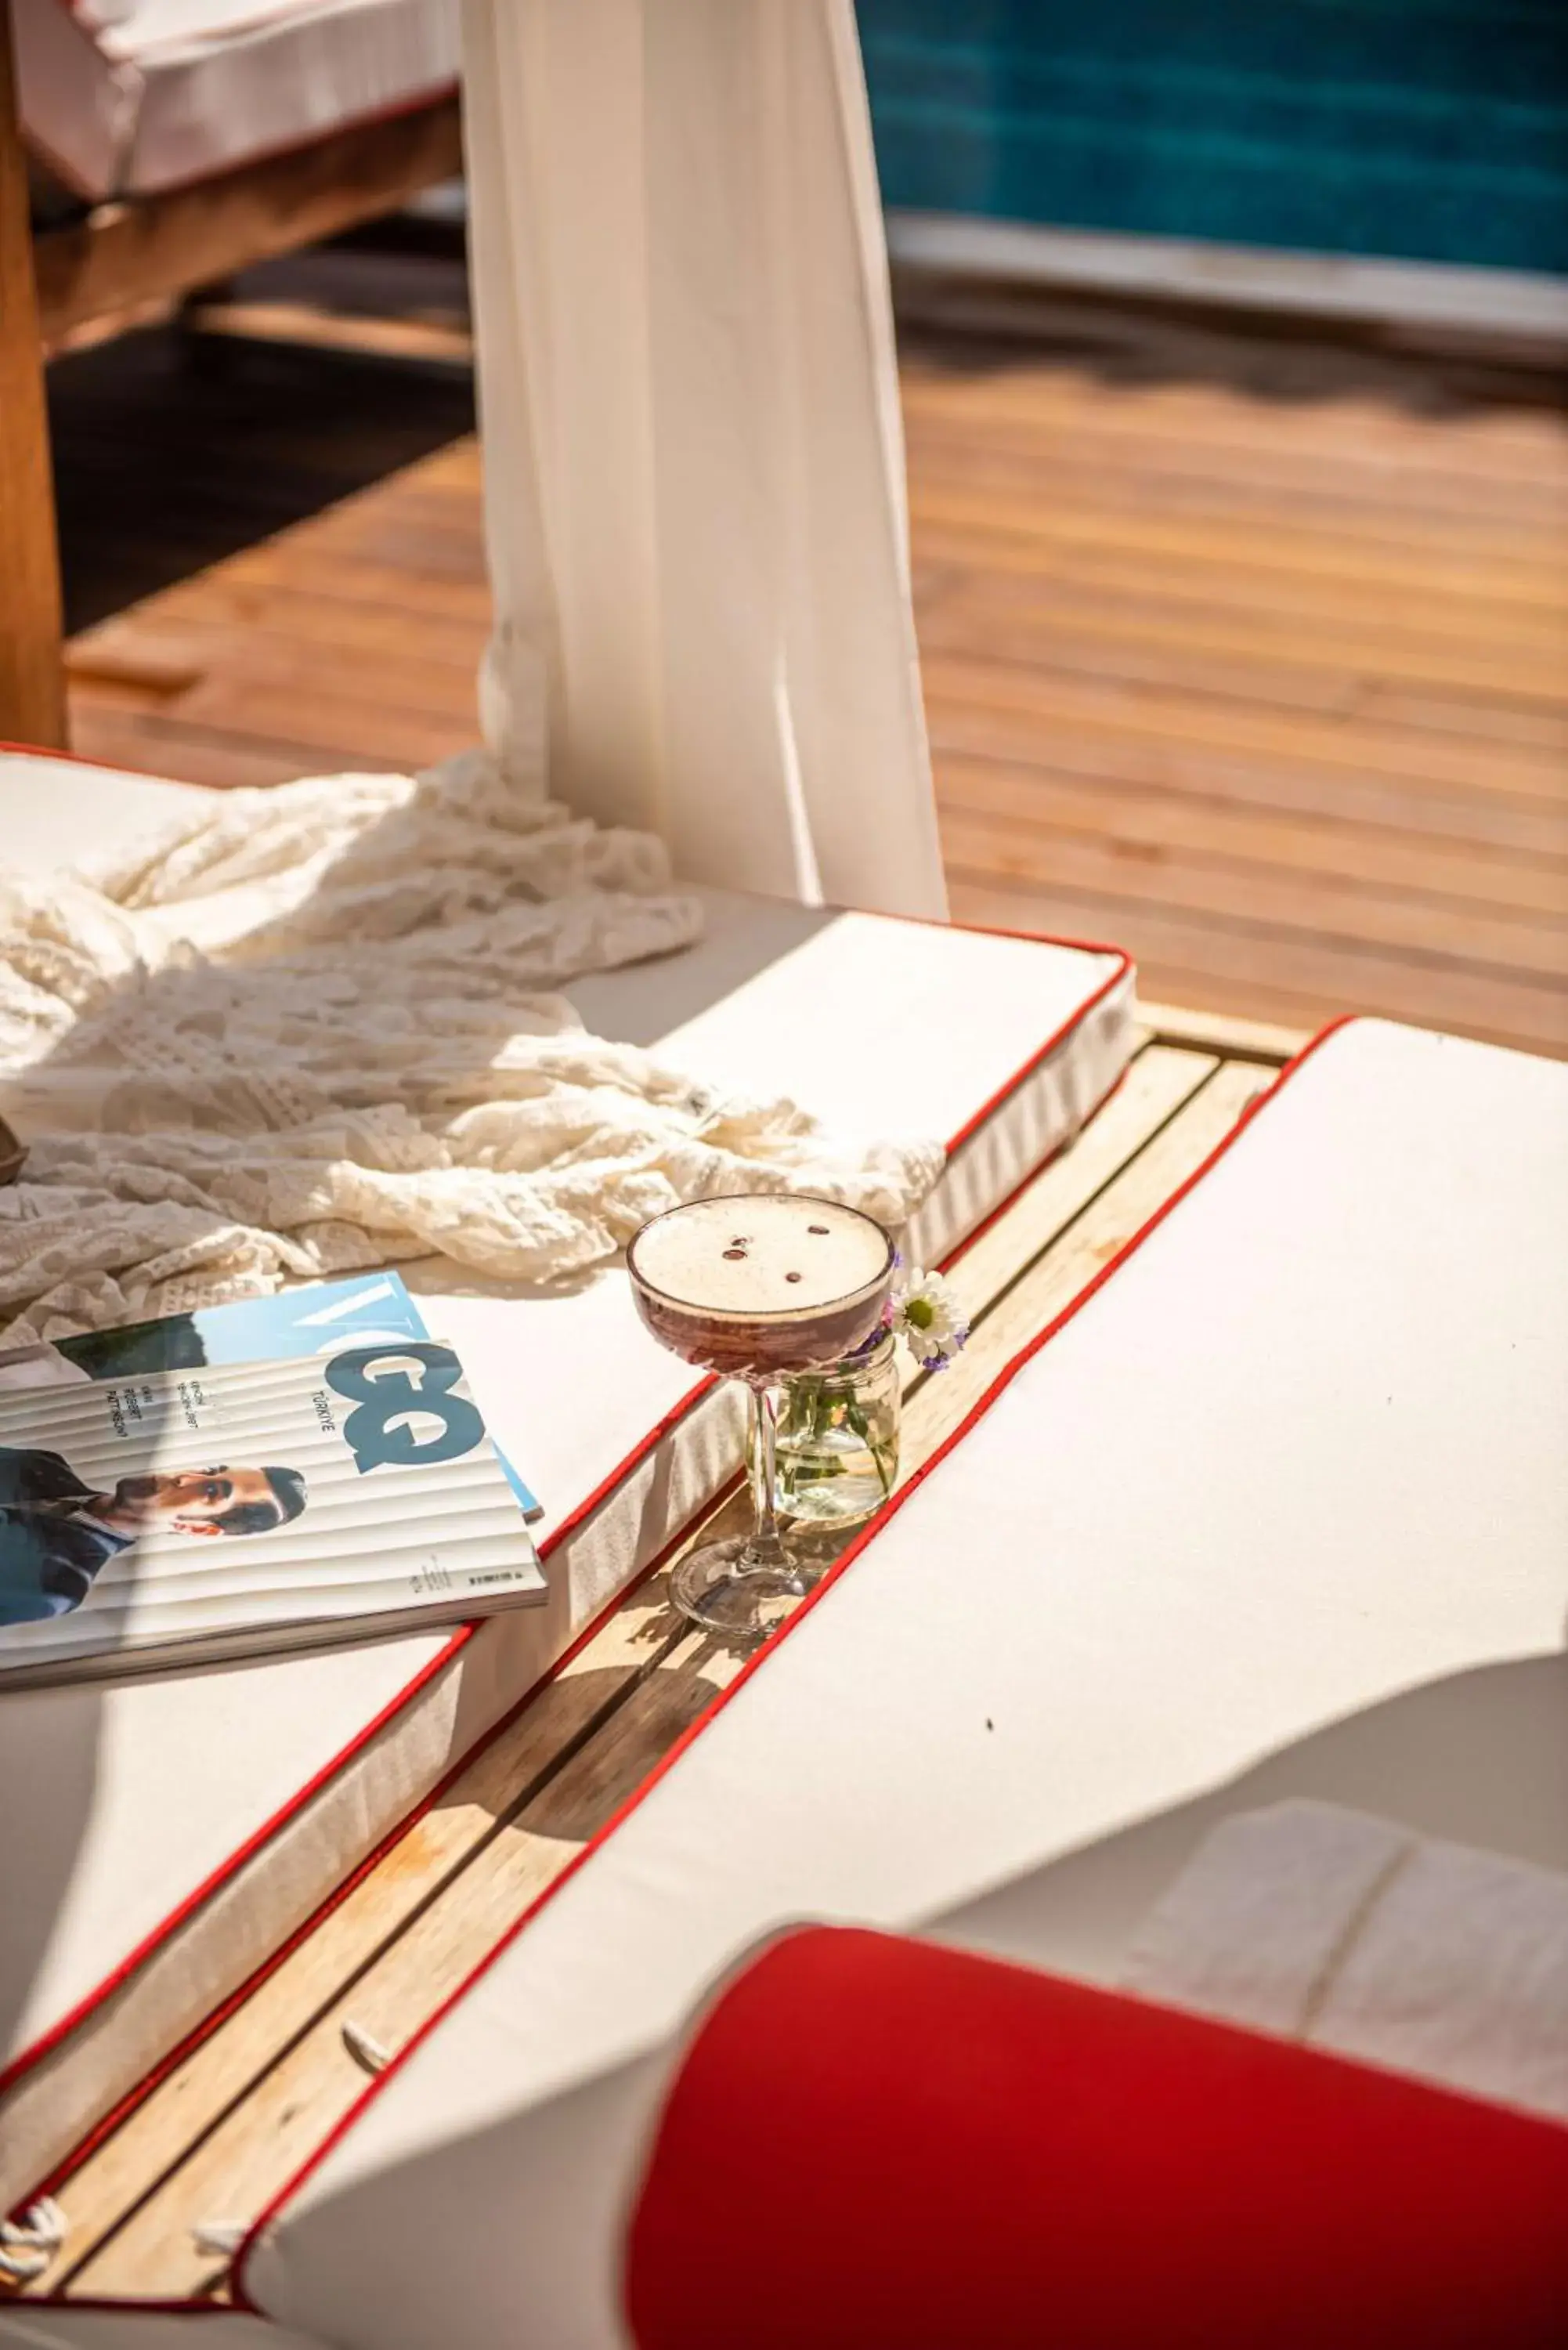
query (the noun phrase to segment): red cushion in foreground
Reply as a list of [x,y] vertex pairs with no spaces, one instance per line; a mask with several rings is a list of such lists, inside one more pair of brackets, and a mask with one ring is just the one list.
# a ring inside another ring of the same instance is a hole
[[667,2105],[630,2232],[626,2302],[639,2350],[1531,2350],[1568,2345],[1568,2129],[1251,2033],[1009,1965],[867,1932],[811,1929],[773,1945],[723,1992],[701,2026]]

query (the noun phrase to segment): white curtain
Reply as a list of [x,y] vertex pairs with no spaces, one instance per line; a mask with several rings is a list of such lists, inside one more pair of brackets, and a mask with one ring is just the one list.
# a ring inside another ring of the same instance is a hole
[[463,0],[468,161],[489,550],[497,621],[481,691],[485,735],[516,789],[557,795],[582,814],[662,833],[683,877],[782,895],[940,918],[946,910],[909,598],[902,443],[882,231],[852,0]]

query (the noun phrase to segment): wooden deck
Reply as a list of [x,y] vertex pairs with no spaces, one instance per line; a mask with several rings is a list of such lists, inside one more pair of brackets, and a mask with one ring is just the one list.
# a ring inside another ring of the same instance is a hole
[[[365,2087],[365,2074],[343,2035],[349,2024],[394,2053],[544,1889],[739,1669],[742,1656],[694,1632],[669,1610],[662,1575],[630,1595],[593,1639],[263,1983],[57,2190],[70,2224],[65,2252],[35,2290],[76,2295],[223,2298],[226,2264],[197,2246],[193,2228],[254,2218]],[[1196,1168],[1272,1078],[1296,1039],[1255,1026],[1152,1014],[1127,1079],[1068,1150],[1044,1170],[960,1259],[951,1274],[975,1322],[972,1343],[949,1373],[918,1381],[907,1398],[901,1479],[918,1470],[1030,1336],[1060,1311]]]
[[[1303,1024],[1363,1008],[1553,1052],[1568,1051],[1568,418],[1544,381],[1437,362],[1075,316],[1029,345],[933,334],[908,339],[904,365],[918,612],[953,907],[963,917],[1124,941],[1155,997]],[[394,368],[318,348],[182,338],[167,330],[63,361],[54,381],[78,747],[88,754],[213,784],[260,782],[327,767],[420,764],[472,738],[474,668],[488,619],[469,388],[460,365]],[[423,264],[397,325],[347,329],[335,311],[359,296],[339,256],[309,279],[268,280],[235,324],[456,357],[467,348],[450,269]]]

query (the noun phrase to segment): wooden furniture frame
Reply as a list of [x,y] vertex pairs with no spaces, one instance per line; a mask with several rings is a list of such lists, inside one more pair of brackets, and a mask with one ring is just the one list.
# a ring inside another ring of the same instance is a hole
[[408,111],[348,127],[310,146],[267,157],[210,180],[145,199],[100,204],[78,223],[43,232],[34,241],[40,330],[46,350],[57,349],[76,329],[118,318],[129,321],[246,265],[329,237],[396,209],[419,192],[461,172],[462,162],[459,99],[452,92]]
[[43,357],[89,327],[114,332],[246,265],[325,239],[386,213],[462,170],[460,104],[455,90],[395,115],[352,125],[310,145],[265,158],[194,185],[142,200],[99,203],[80,221],[31,235],[26,172],[17,110],[8,0],[0,0],[0,739],[63,748],[66,739],[61,600],[43,377]]
[[[586,1644],[257,1985],[57,2189],[69,2223],[64,2251],[33,2291],[200,2301],[225,2295],[224,2262],[198,2248],[193,2227],[254,2217],[361,2094],[378,2046],[395,2051],[471,1971],[514,1918],[546,1887],[739,1669],[744,1656],[697,1633],[670,1608],[663,1572],[633,1589]],[[1029,1336],[1065,1305],[1200,1164],[1304,1039],[1292,1030],[1147,1006],[1127,1076],[1071,1147],[1037,1174],[958,1260],[950,1274],[974,1320],[971,1343],[946,1375],[917,1380],[907,1394],[901,1481],[927,1461]],[[737,1514],[732,1502],[690,1537],[703,1540]]]
[[27,183],[19,130],[9,0],[0,0],[0,739],[63,746],[66,735],[64,673],[61,658],[62,611],[40,341],[32,265]]

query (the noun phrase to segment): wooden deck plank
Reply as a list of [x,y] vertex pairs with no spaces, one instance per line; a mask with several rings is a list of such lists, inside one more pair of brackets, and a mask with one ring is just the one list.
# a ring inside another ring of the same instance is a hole
[[920,478],[949,491],[998,487],[1025,466],[1043,509],[1081,510],[1086,495],[1117,511],[1153,512],[1171,519],[1220,517],[1241,530],[1277,512],[1353,549],[1480,548],[1544,562],[1568,525],[1568,474],[1549,457],[1519,481],[1475,480],[1439,460],[1403,468],[1355,461],[1360,452],[1347,447],[1333,468],[1270,445],[1251,449],[1233,439],[1209,446],[1143,431],[1135,438],[1101,430],[1093,415],[1046,428],[988,421],[978,450],[971,418],[932,419],[906,393],[907,441]]
[[1560,839],[1565,811],[1563,764],[1550,745],[1492,743],[1481,758],[1473,746],[1400,722],[1341,712],[1254,707],[1201,691],[1191,680],[1149,688],[1129,681],[1077,676],[1048,659],[1023,665],[975,646],[950,656],[935,648],[923,665],[932,723],[950,740],[963,713],[962,746],[1059,762],[1063,746],[1100,737],[1137,745],[1152,759],[1151,774],[1182,774],[1183,759],[1202,760],[1189,774],[1194,788],[1211,772],[1220,783],[1238,777],[1251,797],[1323,814],[1345,813],[1348,821],[1365,820],[1358,792],[1375,786],[1395,804],[1410,830],[1422,831],[1421,808],[1431,804],[1430,827],[1442,832],[1466,811],[1465,829],[1486,827],[1494,804],[1544,818]]
[[383,687],[388,665],[410,658],[460,671],[472,702],[474,616],[410,607],[402,599],[378,604],[288,581],[272,583],[249,580],[232,567],[161,597],[156,617],[117,616],[78,634],[71,643],[72,663],[105,646],[130,650],[171,642],[191,648],[208,667],[244,644],[299,651],[306,644],[321,649],[379,659]]
[[[1552,402],[1447,397],[1435,372],[1345,347],[1317,347],[1308,367],[1292,367],[1301,354],[1280,350],[1241,330],[1214,336],[1192,361],[1159,321],[1145,318],[1137,323],[1134,372],[1111,362],[1086,366],[1079,354],[1035,350],[1023,339],[934,332],[908,338],[901,359],[905,404],[915,416],[943,415],[962,427],[1050,434],[1075,421],[1138,447],[1169,445],[1202,451],[1220,468],[1232,450],[1245,461],[1280,457],[1338,473],[1440,471],[1446,477],[1529,485],[1563,464],[1558,419]],[[1436,433],[1414,430],[1429,420],[1440,424]],[[1281,367],[1293,388],[1280,393]]]
[[923,541],[922,606],[940,608],[955,629],[967,621],[976,636],[992,627],[1007,629],[1009,642],[1032,643],[1035,635],[1075,647],[1075,661],[1098,660],[1106,650],[1130,643],[1189,655],[1207,673],[1233,669],[1253,698],[1293,699],[1324,690],[1316,681],[1369,678],[1402,688],[1437,690],[1456,702],[1479,702],[1482,717],[1496,700],[1557,708],[1568,698],[1568,624],[1550,607],[1526,616],[1516,628],[1493,609],[1478,620],[1470,602],[1410,627],[1389,616],[1382,591],[1380,619],[1347,598],[1336,611],[1331,588],[1314,609],[1304,599],[1252,595],[1242,574],[1198,579],[1186,565],[1187,593],[1172,593],[1159,581],[1016,574],[980,562],[971,546],[967,561],[946,557],[940,574],[932,568],[930,546]]
[[1210,567],[1221,566],[1384,588],[1398,596],[1454,595],[1538,610],[1557,609],[1561,597],[1560,546],[1555,534],[1524,536],[1452,534],[1430,546],[1303,521],[1271,509],[1244,521],[1212,513],[1163,515],[1144,501],[1035,499],[1028,484],[1013,477],[1009,498],[1001,485],[952,488],[916,477],[911,484],[911,519],[917,534],[925,525],[965,533],[980,551],[991,546],[1048,548],[1108,547],[1116,554]]
[[[86,759],[151,773],[166,779],[223,788],[257,787],[286,782],[318,769],[323,764],[307,747],[270,737],[251,738],[166,722],[159,709],[122,708],[72,692],[74,753]],[[401,761],[378,761],[361,754],[355,762],[341,757],[327,763],[334,773],[354,764],[364,769],[399,769]]]
[[[389,708],[384,700],[340,692],[317,681],[288,691],[286,696],[265,681],[207,675],[184,695],[155,698],[163,733],[175,739],[192,730],[286,748],[294,754],[294,775],[379,767],[413,772],[451,754],[456,722],[419,707]],[[88,756],[96,712],[117,709],[134,714],[146,699],[133,688],[90,680],[73,689],[72,706],[84,721],[72,738]]]
[[927,525],[920,530],[921,579],[929,593],[936,581],[993,598],[997,608],[1058,619],[1076,613],[1132,627],[1143,619],[1231,628],[1246,641],[1272,646],[1282,638],[1299,654],[1340,640],[1340,656],[1362,664],[1386,647],[1432,652],[1484,647],[1532,652],[1546,664],[1562,659],[1568,638],[1568,619],[1556,606],[1504,607],[1475,596],[1429,592],[1407,600],[1392,599],[1381,585],[1313,579],[1292,569],[1268,571],[1231,562],[1206,567],[1185,559],[1158,561],[1122,552],[1099,541],[1054,550],[1046,567],[1035,545],[1000,539],[978,550],[971,533]]
[[[629,1598],[579,1656],[285,1964],[61,2190],[72,2220],[68,2270],[50,2282],[79,2294],[198,2294],[212,2289],[218,2272],[190,2235],[197,2223],[253,2217],[365,2086],[341,2034],[348,2020],[387,2045],[400,2045],[575,1854],[739,1667],[739,1654],[688,1632],[664,1604],[662,1576]],[[972,1342],[951,1373],[916,1380],[907,1399],[901,1480],[922,1465],[1028,1336],[1070,1299],[1203,1159],[1275,1072],[1268,1061],[1220,1062],[1211,1051],[1151,1044],[1076,1144],[1043,1171],[961,1260],[953,1274],[976,1318]]]
[[1554,984],[1568,961],[1568,906],[1543,912],[1516,904],[1488,905],[1449,895],[1441,901],[1441,936],[1434,940],[1433,902],[1428,894],[1391,888],[1363,874],[1297,868],[1208,841],[1191,841],[1183,848],[1129,828],[1110,833],[1054,820],[1044,806],[1026,814],[1015,805],[977,805],[971,791],[958,805],[945,796],[945,778],[940,823],[945,854],[950,870],[990,873],[1002,887],[1031,886],[1146,901],[1170,914],[1196,913],[1224,921],[1243,918],[1250,927],[1266,926],[1272,937],[1354,951],[1399,952],[1491,975]]
[[1568,1052],[1568,989],[1474,966],[1408,958],[1345,939],[1305,939],[1234,911],[1220,918],[1202,909],[1171,909],[1158,893],[1007,884],[992,872],[949,863],[950,895],[957,920],[1013,929],[1033,922],[1058,935],[1137,938],[1141,982],[1155,997],[1201,1005],[1216,995],[1230,1011],[1258,1010],[1303,1026],[1368,1011],[1556,1055]]
[[1491,741],[1540,752],[1553,764],[1568,752],[1568,712],[1546,694],[1508,691],[1486,693],[1464,685],[1444,686],[1436,661],[1431,681],[1399,677],[1369,652],[1360,668],[1244,657],[1195,640],[1177,641],[1178,631],[1095,630],[1080,615],[1055,628],[1012,612],[987,608],[983,598],[970,611],[958,596],[922,584],[916,607],[923,643],[934,652],[963,653],[982,643],[992,664],[1065,673],[1117,687],[1193,693],[1239,706],[1341,722],[1351,713],[1395,727],[1479,743]]
[[[1083,778],[1043,764],[968,756],[943,750],[940,800],[957,815],[1020,831],[1020,847],[1050,857],[1032,837],[1040,829],[1093,839],[1114,853],[1158,864],[1187,860],[1229,871],[1246,867],[1272,880],[1289,875],[1308,910],[1308,928],[1331,928],[1316,920],[1316,899],[1351,890],[1407,903],[1417,942],[1430,946],[1438,906],[1461,923],[1468,912],[1540,919],[1555,934],[1568,920],[1568,857],[1552,858],[1507,846],[1458,842],[1327,816],[1301,816],[1274,806]],[[1503,960],[1512,961],[1512,926],[1501,934]],[[1368,935],[1391,939],[1394,931],[1376,927]],[[1443,942],[1460,950],[1457,934]]]

